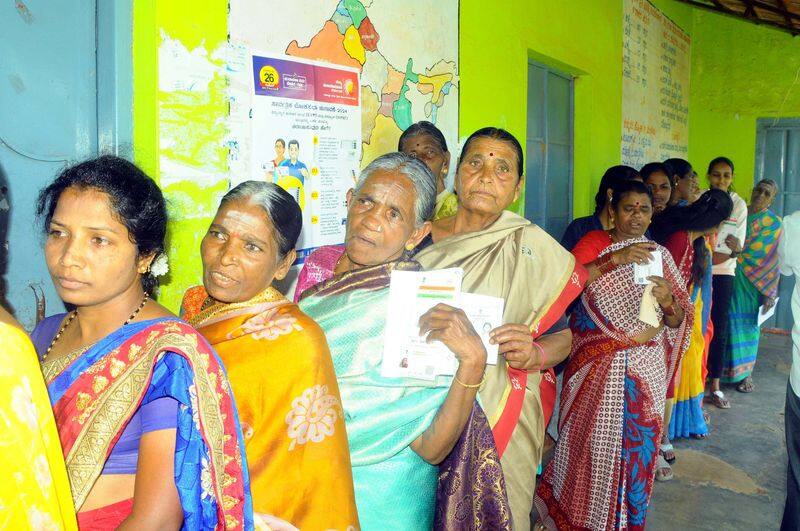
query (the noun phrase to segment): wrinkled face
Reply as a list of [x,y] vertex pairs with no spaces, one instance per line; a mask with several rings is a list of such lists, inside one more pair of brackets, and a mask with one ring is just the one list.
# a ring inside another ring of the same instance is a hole
[[62,192],[50,223],[45,244],[45,259],[56,290],[64,302],[80,307],[88,307],[102,304],[132,290],[141,289],[141,274],[146,272],[152,257],[140,258],[136,244],[132,242],[129,231],[117,218],[113,210],[108,195],[95,189],[71,187]]
[[755,212],[759,212],[770,207],[775,199],[776,191],[774,187],[765,183],[759,183],[753,190],[751,196],[751,209]]
[[347,256],[352,263],[361,267],[381,264],[400,258],[407,245],[416,246],[428,232],[429,224],[422,225],[425,228],[415,229],[415,208],[416,192],[412,182],[406,175],[392,171],[378,170],[371,173],[358,192],[348,191],[348,213],[345,240],[345,249]]
[[727,192],[729,190],[733,177],[733,171],[729,165],[724,162],[719,162],[714,165],[708,175],[709,183],[711,187]]
[[296,161],[299,155],[299,146],[296,144],[291,143],[293,144],[290,144],[288,150],[290,159],[293,161]]
[[653,195],[653,205],[654,213],[659,213],[665,209],[670,199],[672,191],[669,178],[665,173],[659,171],[651,174],[645,183],[651,191]]
[[477,138],[471,142],[467,151],[459,162],[456,179],[456,188],[458,195],[459,206],[469,211],[490,215],[498,215],[519,197],[523,179],[518,174],[519,162],[516,152],[508,142],[489,138]]
[[624,195],[620,200],[617,206],[614,210],[615,227],[618,232],[626,238],[633,238],[643,236],[649,225],[653,214],[653,208],[649,196],[646,194],[632,192]]
[[277,142],[276,141],[275,146],[276,159],[281,159],[285,158],[284,155],[285,151],[285,147],[282,142]]
[[432,136],[424,133],[422,133],[409,137],[403,143],[401,152],[411,155],[425,163],[437,179],[437,193],[444,190],[446,177],[449,170],[450,157],[450,153],[442,150],[438,143]]
[[687,174],[677,179],[675,190],[676,195],[678,199],[689,200],[693,197],[698,185],[695,171],[690,170]]
[[201,256],[203,264],[203,283],[208,294],[217,301],[228,303],[243,302],[251,299],[269,287],[274,278],[283,278],[294,259],[294,253],[290,252],[282,260],[279,256],[279,250],[272,223],[261,207],[245,200],[222,203],[201,244]]

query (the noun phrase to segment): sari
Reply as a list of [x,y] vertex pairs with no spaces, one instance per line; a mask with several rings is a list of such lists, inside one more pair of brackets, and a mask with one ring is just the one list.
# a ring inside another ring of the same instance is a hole
[[3,350],[0,368],[0,466],[6,479],[0,486],[0,529],[21,529],[76,530],[77,526],[69,484],[53,415],[34,349],[24,332],[11,325],[0,323],[0,344]]
[[782,234],[782,219],[769,210],[758,213],[750,214],[747,219],[747,233],[742,252],[738,260],[729,315],[729,339],[723,363],[722,381],[726,383],[737,383],[750,376],[756,363],[760,334],[758,319],[762,296],[776,298],[780,276],[778,253],[779,242]]
[[[364,529],[416,530],[433,528],[435,511],[437,524],[460,529],[508,529],[510,519],[505,501],[505,485],[489,431],[480,428],[487,425],[474,410],[465,432],[471,431],[480,437],[462,437],[447,460],[453,468],[440,476],[438,467],[427,463],[409,447],[432,423],[450,388],[452,377],[440,377],[432,381],[404,378],[381,377],[381,363],[389,297],[389,283],[392,270],[420,270],[417,262],[399,261],[344,273],[306,290],[300,302],[301,309],[320,324],[327,337],[341,394],[350,451],[356,503],[361,524]],[[444,506],[437,502],[437,484],[440,494],[453,501]],[[463,461],[452,463],[453,456],[464,456]]]
[[[141,406],[163,397],[171,397],[179,403],[174,461],[174,478],[184,516],[183,529],[253,529],[249,482],[238,416],[226,374],[215,352],[195,330],[176,318],[159,318],[126,324],[86,349],[80,349],[65,357],[45,361],[43,367],[66,464],[74,505],[79,511],[100,474],[108,457],[127,424]],[[37,344],[41,353],[51,341],[52,335],[40,333],[46,323],[61,322],[62,315],[40,322]],[[117,503],[107,508],[118,512]]]
[[[561,245],[540,228],[514,213],[505,210],[494,224],[482,231],[455,235],[437,242],[419,252],[414,258],[427,269],[461,267],[464,272],[462,287],[467,292],[502,297],[505,301],[503,323],[523,323],[529,326],[534,339],[547,331],[564,313],[567,307],[581,292],[586,278],[586,271]],[[529,527],[536,476],[543,448],[545,428],[540,392],[541,372],[511,369],[501,355],[496,366],[487,366],[485,387],[479,392],[480,403],[487,414],[501,460],[515,529],[525,529]]]
[[183,316],[210,342],[225,364],[240,414],[250,475],[254,512],[277,518],[305,531],[358,529],[358,520],[354,498],[348,446],[338,387],[325,337],[318,325],[272,287],[246,302],[231,304],[216,303],[206,306],[211,301],[202,285],[188,289],[183,302]]
[[708,435],[708,427],[703,416],[702,406],[705,386],[704,359],[710,343],[711,335],[709,328],[710,318],[711,294],[711,248],[706,239],[707,265],[700,283],[691,283],[691,271],[695,256],[694,249],[686,231],[680,231],[673,234],[667,241],[665,246],[673,257],[681,277],[691,295],[694,316],[689,345],[681,360],[676,380],[673,411],[668,428],[669,439]]
[[[572,314],[573,347],[564,376],[559,423],[559,438],[553,459],[547,465],[537,488],[535,504],[542,523],[549,529],[644,529],[647,509],[652,488],[662,428],[666,388],[688,343],[692,320],[692,307],[675,265],[667,250],[658,246],[662,252],[664,277],[672,284],[675,301],[686,313],[683,321],[677,329],[662,328],[650,341],[640,344],[631,339],[649,327],[638,319],[645,286],[634,283],[633,264],[618,266],[589,284]],[[605,255],[632,244],[650,241],[643,237],[611,244],[599,254]],[[596,230],[584,237],[589,238],[606,235]],[[664,313],[657,308],[658,319],[662,319]]]

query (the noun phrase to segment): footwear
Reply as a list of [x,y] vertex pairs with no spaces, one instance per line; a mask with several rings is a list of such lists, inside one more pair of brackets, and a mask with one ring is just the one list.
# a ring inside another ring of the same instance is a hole
[[660,447],[660,453],[664,458],[667,463],[671,464],[675,462],[676,458],[674,451],[674,448],[672,444],[668,442],[669,443],[662,443]]
[[660,453],[657,458],[655,476],[655,480],[663,482],[672,480],[675,476],[671,467]]
[[707,395],[704,397],[704,401],[712,403],[715,406],[720,409],[730,409],[731,406],[730,403],[721,390],[716,390],[711,395]]
[[750,393],[755,390],[755,386],[752,378],[748,376],[743,380],[736,386],[736,390],[741,393]]

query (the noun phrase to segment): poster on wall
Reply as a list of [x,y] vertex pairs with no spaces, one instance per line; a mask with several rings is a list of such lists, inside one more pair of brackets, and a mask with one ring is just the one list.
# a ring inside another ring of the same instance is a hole
[[229,36],[232,52],[227,68],[233,72],[229,89],[231,101],[230,143],[234,154],[230,169],[233,175],[248,166],[254,147],[250,145],[248,118],[248,78],[237,74],[249,49],[259,50],[300,60],[308,60],[355,69],[359,72],[361,147],[361,168],[382,154],[397,150],[399,137],[406,128],[420,120],[430,121],[442,130],[454,159],[458,151],[459,79],[458,74],[459,26],[459,0],[368,0],[305,0],[298,2],[267,0],[229,0]]
[[251,53],[251,150],[249,178],[276,183],[292,195],[303,211],[303,228],[297,245],[298,265],[317,247],[341,243],[344,239],[346,215],[345,193],[353,186],[358,175],[361,145],[361,117],[358,70],[284,56]]
[[688,148],[688,120],[690,69],[690,38],[686,33],[647,0],[624,0],[623,37],[622,163],[638,169],[647,162],[660,161],[673,157],[687,158]]

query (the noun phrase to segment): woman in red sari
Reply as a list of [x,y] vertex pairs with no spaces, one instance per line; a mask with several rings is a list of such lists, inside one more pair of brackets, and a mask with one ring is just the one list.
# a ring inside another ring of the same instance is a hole
[[[653,213],[651,194],[643,183],[626,180],[614,188],[611,204],[615,229],[589,232],[573,249],[576,259],[588,267],[590,280],[571,318],[573,345],[565,375],[561,399],[559,438],[554,457],[545,469],[536,493],[535,503],[543,525],[549,529],[644,529],[661,429],[666,385],[687,345],[691,323],[690,302],[675,265],[667,250],[643,237]],[[636,284],[634,277],[634,263],[643,265],[656,258],[662,259],[663,276],[648,276],[648,285]]]

